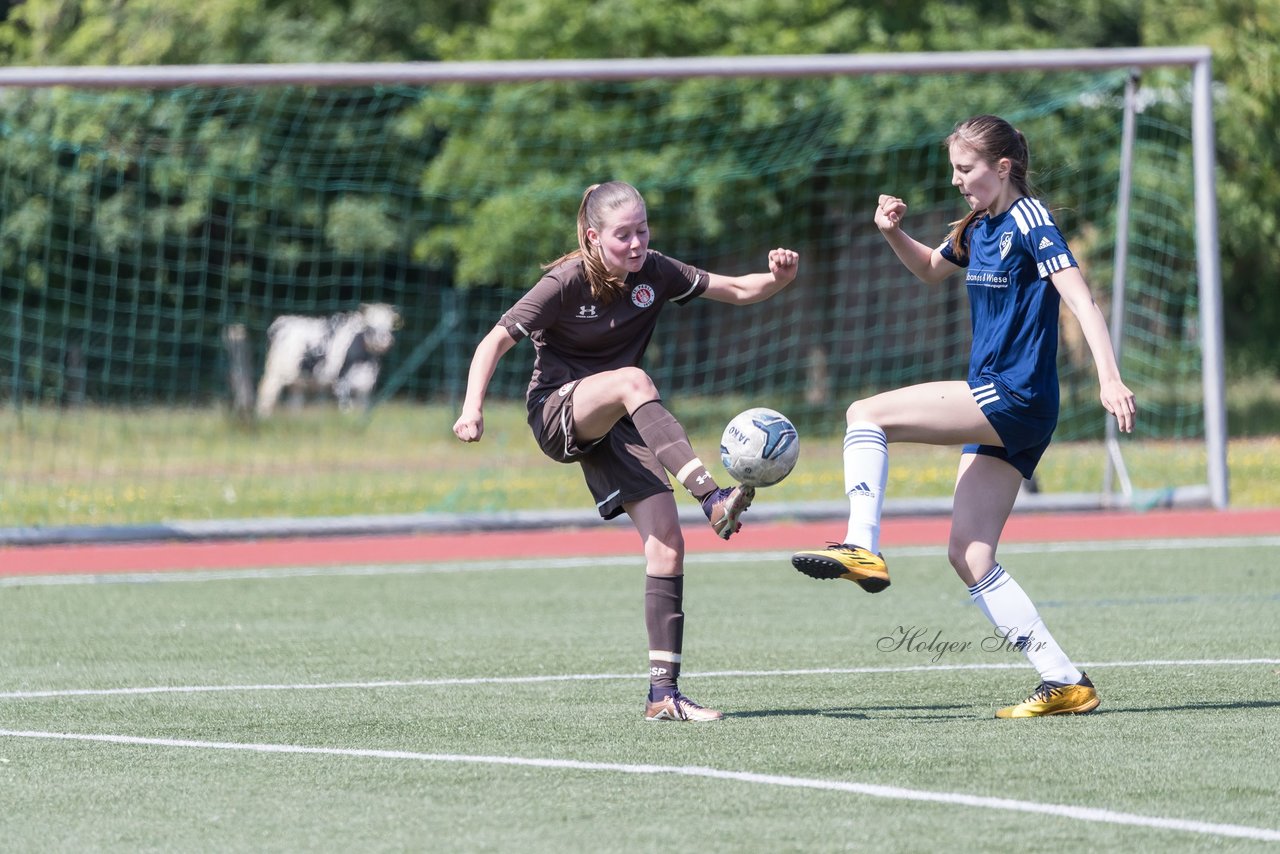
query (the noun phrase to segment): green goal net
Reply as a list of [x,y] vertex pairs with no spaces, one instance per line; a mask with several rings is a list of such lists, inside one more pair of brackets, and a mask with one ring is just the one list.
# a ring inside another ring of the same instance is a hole
[[[654,248],[710,270],[732,273],[763,269],[767,249],[784,244],[802,251],[802,276],[788,291],[757,307],[733,308],[703,301],[666,311],[645,364],[697,437],[718,438],[718,426],[746,404],[782,408],[813,438],[839,434],[846,404],[865,393],[919,381],[964,377],[968,348],[968,310],[962,282],[933,289],[911,279],[880,238],[870,216],[881,191],[906,198],[912,235],[935,244],[963,211],[941,141],[960,117],[994,111],[1012,120],[1030,139],[1035,183],[1067,235],[1101,306],[1112,314],[1117,272],[1123,277],[1122,366],[1143,407],[1137,436],[1124,445],[1125,474],[1137,491],[1165,491],[1204,483],[1206,421],[1193,170],[1191,70],[1180,66],[1147,68],[1135,99],[1125,97],[1129,69],[655,76],[598,79],[541,78],[532,62],[525,79],[196,85],[31,85],[0,88],[0,524],[13,530],[482,511],[510,505],[497,478],[505,465],[525,466],[519,413],[532,355],[525,345],[505,358],[491,388],[491,407],[510,401],[515,424],[494,440],[495,472],[486,480],[449,434],[473,346],[549,260],[573,247],[576,207],[587,184],[617,178],[636,184],[648,201]],[[268,418],[254,415],[252,398],[267,355],[267,329],[281,314],[325,318],[374,303],[394,305],[401,321],[367,404],[343,412],[324,388],[282,402]],[[1091,361],[1069,312],[1063,311],[1061,370],[1064,408],[1056,443],[1089,445],[1100,462],[1105,423]],[[781,505],[813,498],[804,476],[769,492]],[[532,506],[583,506],[575,479],[566,499],[551,489]],[[1067,493],[1101,487],[1044,475],[1041,490]],[[1116,270],[1118,217],[1128,211],[1125,263]],[[1186,469],[1170,470],[1169,450],[1176,447]]]

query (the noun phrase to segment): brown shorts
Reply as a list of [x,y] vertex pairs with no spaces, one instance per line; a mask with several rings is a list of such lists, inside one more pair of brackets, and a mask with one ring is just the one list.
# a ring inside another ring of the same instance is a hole
[[623,416],[603,438],[582,444],[573,432],[573,393],[577,381],[563,385],[558,391],[548,393],[539,406],[535,406],[529,417],[530,426],[542,451],[556,462],[580,464],[586,483],[596,502],[596,506],[602,518],[611,519],[624,512],[623,505],[665,491],[673,491],[667,474],[643,441],[630,418]]

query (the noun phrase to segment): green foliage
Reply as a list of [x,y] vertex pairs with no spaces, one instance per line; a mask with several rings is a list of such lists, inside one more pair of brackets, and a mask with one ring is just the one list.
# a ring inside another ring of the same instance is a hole
[[[304,271],[316,248],[301,240],[282,240],[265,253],[248,248],[265,221],[323,224],[324,240],[347,263],[409,246],[414,261],[466,285],[527,284],[531,258],[547,261],[571,247],[571,218],[585,185],[618,177],[645,187],[665,247],[698,257],[702,244],[726,234],[744,233],[744,244],[721,253],[741,256],[751,235],[813,240],[824,219],[798,219],[789,204],[798,185],[830,175],[850,146],[897,149],[924,158],[954,121],[974,111],[1006,111],[1006,79],[906,78],[888,75],[835,82],[835,105],[807,81],[695,80],[672,86],[605,91],[566,83],[508,88],[486,122],[465,129],[455,119],[458,91],[445,90],[380,114],[396,128],[395,145],[426,149],[434,157],[419,175],[386,175],[384,187],[415,187],[422,200],[359,200],[349,186],[307,186],[311,167],[336,152],[368,145],[355,128],[360,102],[314,110],[286,148],[289,160],[270,158],[280,141],[262,136],[266,120],[318,93],[290,93],[291,102],[211,103],[203,115],[184,114],[160,94],[147,101],[10,90],[2,99],[11,133],[0,135],[0,159],[13,174],[28,175],[26,189],[6,183],[0,232],[7,281],[48,287],[51,267],[32,263],[25,250],[67,228],[94,234],[114,255],[163,258],[160,242],[226,222],[232,282],[251,282],[254,269]],[[0,26],[0,51],[9,65],[363,61],[698,56],[1208,44],[1215,54],[1222,260],[1231,364],[1280,371],[1280,301],[1270,284],[1280,278],[1280,159],[1273,139],[1258,129],[1280,127],[1280,1],[1047,0],[1041,3],[910,0],[851,4],[837,0],[710,0],[673,4],[638,4],[607,0],[437,0],[413,4],[370,0],[213,0],[189,5],[159,0],[30,0],[9,6]],[[1049,184],[1073,170],[1071,137],[1104,120],[1066,106],[1034,127],[1033,150]],[[1184,101],[1186,80],[1157,71],[1143,85]],[[712,100],[726,105],[731,122],[700,127],[700,111]],[[432,207],[445,224],[429,231],[414,226],[414,208]],[[250,189],[271,213],[247,214],[235,201]],[[161,289],[175,258],[138,274]],[[1072,224],[1106,234],[1109,223],[1102,212]],[[541,154],[517,154],[513,141],[541,139]],[[1167,215],[1190,230],[1190,210],[1170,204]],[[182,147],[183,123],[197,125],[196,145]],[[1160,175],[1148,172],[1137,179],[1155,194]],[[676,131],[684,142],[664,144],[657,135]],[[1094,267],[1091,277],[1105,286],[1108,271]],[[1081,207],[1069,192],[1061,204]],[[562,151],[591,152],[568,160]],[[1029,74],[1019,87],[1039,85]]]
[[1194,42],[1208,45],[1214,52],[1214,79],[1220,81],[1215,106],[1219,172],[1218,195],[1223,274],[1226,293],[1225,318],[1233,360],[1240,369],[1260,368],[1280,373],[1280,350],[1274,345],[1280,334],[1280,298],[1274,285],[1280,278],[1280,170],[1280,145],[1270,129],[1280,127],[1280,0],[1212,0],[1202,3],[1180,3],[1148,20],[1148,40],[1158,44]]
[[[461,29],[443,49],[445,57],[459,60],[552,57],[748,55],[752,54],[1109,47],[1208,44],[1215,52],[1215,76],[1221,83],[1216,119],[1220,165],[1219,200],[1227,331],[1234,363],[1280,371],[1280,352],[1273,343],[1280,334],[1280,299],[1271,285],[1280,275],[1280,157],[1273,136],[1259,138],[1258,129],[1280,127],[1280,0],[1217,0],[1208,3],[1153,0],[1053,0],[1038,3],[919,0],[851,5],[833,0],[739,2],[724,0],[668,5],[628,6],[629,14],[618,15],[614,3],[579,0],[498,0],[488,20]],[[867,134],[908,143],[958,119],[967,111],[933,79],[850,83],[840,140],[864,139]],[[868,97],[897,104],[902,118],[867,129],[857,121],[858,104]],[[1038,162],[1060,162],[1054,134],[1041,134],[1035,140]],[[639,173],[629,167],[634,158],[614,147],[610,174],[620,178]],[[972,101],[998,113],[1002,103],[997,85]],[[760,92],[766,116],[789,104],[775,92]],[[652,151],[655,161],[697,162],[700,150],[673,157]],[[483,150],[487,140],[453,144]],[[748,110],[738,132],[750,133]],[[939,117],[937,104],[950,104],[948,115]],[[654,119],[639,104],[635,113]],[[1158,73],[1147,85],[1163,85]]]
[[0,42],[14,64],[64,65],[141,65],[264,62],[303,62],[426,59],[415,33],[424,17],[447,27],[451,21],[469,19],[481,4],[455,0],[426,0],[420,3],[389,3],[372,0],[328,0],[275,2],[271,0],[203,0],[199,3],[177,3],[172,0],[28,0],[12,7],[0,33]]
[[327,215],[325,236],[329,243],[341,253],[353,255],[365,252],[378,253],[390,251],[400,240],[400,233],[383,200],[357,197],[352,195],[343,195],[330,205]]

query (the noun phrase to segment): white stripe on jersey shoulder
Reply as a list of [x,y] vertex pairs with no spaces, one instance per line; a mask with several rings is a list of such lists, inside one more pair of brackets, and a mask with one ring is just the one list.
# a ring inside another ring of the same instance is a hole
[[1010,212],[1022,233],[1026,235],[1031,229],[1041,226],[1053,224],[1053,219],[1049,212],[1039,200],[1028,197],[1022,197],[1015,202],[1011,208]]
[[517,322],[513,325],[526,337],[530,337],[530,332],[521,323]]
[[684,292],[672,298],[676,302],[686,297],[696,289],[702,278],[699,274],[694,280],[689,288]]

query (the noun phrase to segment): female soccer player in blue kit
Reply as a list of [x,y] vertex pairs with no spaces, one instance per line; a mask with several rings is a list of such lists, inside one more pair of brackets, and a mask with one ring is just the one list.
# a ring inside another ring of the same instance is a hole
[[1024,478],[1030,477],[1051,439],[1059,414],[1057,354],[1059,301],[1065,302],[1080,323],[1099,377],[1101,402],[1125,433],[1132,431],[1136,409],[1133,393],[1122,382],[1105,320],[1048,209],[1035,198],[1029,181],[1029,150],[1024,136],[1004,119],[984,114],[959,123],[946,141],[956,186],[972,209],[935,250],[910,237],[900,226],[908,205],[899,197],[880,195],[874,221],[900,260],[919,279],[931,285],[964,270],[970,302],[973,340],[967,381],[930,382],[885,392],[853,403],[848,409],[843,459],[850,515],[842,545],[794,554],[792,564],[803,573],[819,579],[845,578],[874,593],[890,586],[887,568],[878,547],[890,441],[963,446],[955,487],[948,550],[949,561],[999,635],[1021,649],[1040,674],[1041,684],[1025,701],[996,711],[1001,719],[1084,713],[1097,708],[1100,698],[1088,677],[1077,669],[1046,628],[1030,598],[997,560],[996,547]]

